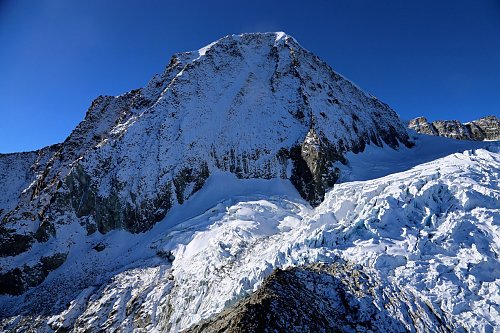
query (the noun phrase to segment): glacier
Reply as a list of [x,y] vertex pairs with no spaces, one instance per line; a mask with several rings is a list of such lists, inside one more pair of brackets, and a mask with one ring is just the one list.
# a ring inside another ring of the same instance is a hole
[[[500,267],[498,257],[500,242],[500,144],[493,142],[467,142],[414,134],[415,147],[395,149],[372,146],[362,153],[348,155],[349,161],[343,168],[350,169],[343,181],[326,194],[324,202],[314,208],[300,196],[288,180],[239,179],[230,173],[221,172],[210,177],[205,187],[168,215],[148,232],[136,234],[118,230],[102,235],[97,233],[85,238],[83,229],[68,224],[64,234],[74,245],[65,263],[37,287],[20,296],[0,296],[2,323],[5,330],[31,327],[48,332],[64,329],[79,331],[111,330],[155,332],[175,332],[186,329],[220,312],[253,292],[274,270],[320,263],[336,263],[340,258],[365,269],[378,277],[383,285],[401,289],[432,308],[453,325],[452,331],[491,332],[498,329],[500,296]],[[104,249],[97,252],[95,244],[103,244]],[[387,161],[385,166],[377,163],[377,159]]]

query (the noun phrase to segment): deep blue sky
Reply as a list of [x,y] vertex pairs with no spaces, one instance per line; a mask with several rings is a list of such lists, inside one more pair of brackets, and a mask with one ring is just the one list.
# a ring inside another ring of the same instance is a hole
[[83,117],[92,100],[99,95],[117,95],[145,85],[152,75],[163,70],[173,53],[197,49],[227,34],[262,31],[284,31],[294,36],[302,45],[322,58],[336,70],[393,107],[404,120],[423,114],[431,120],[446,119],[472,120],[489,114],[500,115],[500,0],[401,0],[247,1],[166,1],[144,0],[140,1],[74,0],[0,0],[0,152],[26,151],[63,141]]

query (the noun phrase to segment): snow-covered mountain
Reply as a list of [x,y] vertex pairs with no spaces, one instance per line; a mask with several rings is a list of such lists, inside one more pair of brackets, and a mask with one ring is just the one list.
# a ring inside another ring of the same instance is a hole
[[300,46],[293,38],[282,33],[230,35],[197,51],[174,55],[165,71],[151,80],[146,87],[117,97],[99,97],[92,103],[85,118],[63,143],[31,153],[0,155],[0,183],[3,195],[0,208],[2,227],[0,231],[0,254],[4,257],[18,255],[26,251],[35,252],[47,262],[56,255],[57,261],[43,268],[38,263],[18,262],[29,267],[20,271],[9,271],[7,280],[15,282],[1,288],[0,292],[18,294],[41,282],[50,270],[62,262],[71,245],[58,242],[46,253],[36,252],[36,243],[58,238],[58,230],[69,224],[78,224],[84,227],[89,235],[97,231],[105,233],[118,228],[138,233],[146,231],[163,218],[172,207],[181,204],[202,187],[207,178],[216,171],[228,171],[240,178],[289,179],[305,199],[314,205],[320,204],[326,191],[337,181],[339,174],[333,164],[337,161],[345,162],[344,152],[363,150],[366,144],[397,146],[410,144],[406,131],[393,110],[336,73],[317,57]]
[[[64,142],[35,152],[0,155],[0,269],[0,326],[4,331],[87,332],[261,331],[245,322],[271,312],[277,321],[266,318],[256,322],[287,331],[314,329],[350,331],[492,331],[498,328],[500,308],[500,248],[500,156],[498,143],[461,141],[408,133],[395,112],[342,77],[284,33],[262,33],[226,37],[195,52],[175,54],[164,72],[154,77],[146,87],[117,97],[100,97],[93,102],[85,118]],[[318,302],[308,309],[300,300]]]

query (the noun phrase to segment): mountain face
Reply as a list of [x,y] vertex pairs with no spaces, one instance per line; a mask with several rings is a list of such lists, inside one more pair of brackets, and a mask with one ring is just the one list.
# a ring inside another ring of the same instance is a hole
[[[100,97],[93,101],[84,119],[63,143],[28,153],[0,155],[0,186],[3,190],[0,209],[0,256],[5,257],[16,256],[30,249],[38,242],[46,242],[57,235],[62,226],[77,224],[83,226],[89,235],[97,231],[104,233],[121,228],[134,233],[147,231],[165,216],[172,207],[182,204],[203,187],[207,178],[216,171],[225,171],[235,174],[238,178],[289,179],[303,197],[313,205],[318,205],[340,176],[334,162],[346,163],[344,155],[347,151],[360,152],[369,144],[391,146],[410,145],[408,135],[395,112],[336,73],[317,57],[300,46],[293,38],[282,33],[228,36],[197,51],[175,54],[163,73],[154,77],[146,87],[115,97]],[[4,272],[0,279],[16,282],[4,284],[1,292],[17,294],[38,283],[57,265],[41,266],[37,263],[15,271]],[[67,250],[60,252],[55,245],[53,250],[39,258],[64,257]],[[33,270],[38,278],[31,278]]]
[[420,117],[410,120],[408,127],[409,128],[419,133],[431,135],[437,135],[462,140],[500,140],[500,119],[494,116],[488,116],[477,120],[463,124],[455,120],[440,121],[436,121],[429,123],[425,117]]

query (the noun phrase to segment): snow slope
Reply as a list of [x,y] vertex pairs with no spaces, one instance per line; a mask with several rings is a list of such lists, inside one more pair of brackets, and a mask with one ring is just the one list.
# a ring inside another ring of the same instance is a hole
[[[351,178],[333,188],[319,207],[313,209],[286,180],[236,179],[231,173],[214,173],[205,186],[182,206],[174,207],[164,220],[145,233],[134,235],[121,230],[102,235],[96,233],[86,238],[82,226],[67,225],[64,234],[73,245],[65,263],[49,275],[41,285],[20,296],[0,296],[2,324],[5,330],[34,327],[41,331],[50,331],[65,327],[77,331],[106,330],[176,332],[220,312],[255,290],[274,269],[319,263],[335,263],[338,257],[359,265],[376,276],[386,288],[396,288],[426,304],[454,325],[453,331],[493,332],[500,328],[500,265],[498,257],[500,244],[500,147],[498,143],[474,143],[417,135],[415,149],[400,148],[397,152],[387,148],[369,147],[364,153],[348,155],[350,163],[345,168]],[[99,243],[106,247],[98,252],[95,248]],[[47,246],[59,246],[48,242]]]

